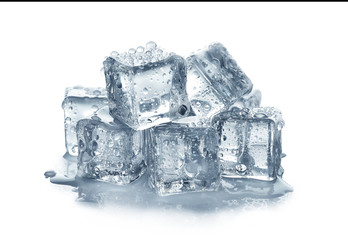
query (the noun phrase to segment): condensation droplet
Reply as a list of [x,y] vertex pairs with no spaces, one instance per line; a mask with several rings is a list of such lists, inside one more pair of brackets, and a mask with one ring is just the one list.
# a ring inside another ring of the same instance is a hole
[[98,90],[94,90],[93,93],[95,96],[99,96],[101,93],[102,92]]
[[146,48],[149,49],[153,49],[157,47],[157,44],[155,42],[151,41],[150,41],[146,44]]
[[113,139],[112,141],[111,139],[107,141],[107,145],[109,148],[113,147],[114,144]]
[[138,48],[137,46],[136,52],[141,53],[145,52],[144,51],[144,47],[140,46]]
[[196,78],[200,78],[200,76],[198,72],[197,71],[193,71],[193,73]]
[[56,172],[52,170],[48,170],[50,171],[46,171],[44,174],[45,178],[51,178],[56,176]]
[[147,95],[149,91],[146,87],[143,89],[143,93],[146,95]]
[[92,105],[91,109],[95,112],[96,111],[100,108],[96,105]]
[[71,149],[73,153],[77,153],[78,151],[78,145],[74,145]]
[[70,124],[71,122],[71,118],[69,117],[68,116],[65,120],[66,125],[67,124]]
[[135,54],[136,52],[137,51],[133,48],[129,49],[128,53],[131,54]]

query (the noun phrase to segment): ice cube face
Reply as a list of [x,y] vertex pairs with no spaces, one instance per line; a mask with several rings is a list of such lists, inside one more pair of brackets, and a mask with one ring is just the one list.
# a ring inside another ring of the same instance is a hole
[[220,112],[225,111],[242,96],[249,93],[252,89],[253,86],[250,80],[239,67],[223,45],[219,43],[214,43],[187,58],[188,71],[187,76],[187,93],[193,110],[195,114],[206,118],[210,118]]
[[161,196],[190,192],[211,191],[215,191],[219,187],[220,179],[220,165],[217,159],[217,134],[215,130],[211,128],[199,127],[190,127],[188,124],[170,123],[149,129],[151,145],[150,151],[151,159],[149,163],[150,176],[149,179],[150,186],[155,189],[156,193]]
[[139,178],[146,171],[146,154],[145,135],[144,131],[137,131],[116,120],[113,122],[102,122],[100,118],[96,117],[92,117],[92,119],[85,119],[81,120],[77,123],[78,157],[78,165],[77,176],[85,178],[90,178],[120,185],[128,184]]
[[88,88],[76,86],[77,87],[72,87],[66,88],[64,101],[62,103],[62,107],[64,111],[65,137],[65,143],[66,149],[69,154],[73,156],[78,156],[78,148],[76,136],[76,125],[78,121],[87,117],[91,115],[103,107],[108,106],[107,94],[105,88]]
[[[132,60],[128,60],[120,61],[120,57],[109,57],[104,62],[104,67],[106,82],[106,87],[109,101],[110,113],[113,117],[118,119],[134,129],[140,130],[149,128],[156,125],[187,116],[190,110],[190,107],[186,92],[186,64],[184,59],[176,55],[171,55],[166,58],[152,63],[153,59],[162,59],[158,57],[145,61],[136,64],[145,63],[142,65],[134,65]],[[144,49],[146,57],[149,51]],[[132,57],[138,60],[139,57]],[[127,60],[131,57],[127,55]]]
[[222,178],[246,178],[271,181],[275,179],[280,168],[282,150],[281,141],[281,130],[284,125],[280,111],[274,108],[265,107],[265,108],[242,109],[234,108],[230,111],[224,112],[215,117],[213,121],[219,133],[219,148],[218,155],[221,165],[221,174]]

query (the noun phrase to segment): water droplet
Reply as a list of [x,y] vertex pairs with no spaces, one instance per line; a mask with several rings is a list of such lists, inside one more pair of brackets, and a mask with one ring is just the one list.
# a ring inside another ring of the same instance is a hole
[[94,90],[93,93],[95,96],[99,96],[101,93],[102,92],[98,90]]
[[185,105],[181,105],[178,109],[179,114],[184,115],[185,115],[186,111],[187,111],[187,107]]
[[118,88],[122,88],[122,83],[121,82],[117,82],[116,85]]
[[247,169],[246,165],[242,164],[237,164],[235,167],[235,168],[237,172],[238,173],[242,175],[244,175]]
[[116,166],[119,170],[120,169],[122,168],[124,164],[122,162],[118,161],[116,164]]
[[199,78],[200,76],[198,72],[196,71],[193,72],[193,73],[196,78]]
[[96,115],[94,115],[90,118],[93,120],[97,121],[101,121],[101,118]]
[[111,139],[107,141],[107,146],[111,148],[111,146],[112,148],[114,144],[113,139],[112,141]]
[[128,53],[131,54],[135,54],[136,52],[137,51],[133,48],[129,49]]
[[92,151],[95,151],[98,147],[98,145],[96,141],[92,141],[92,147],[91,145]]
[[98,167],[94,167],[93,171],[95,175],[97,175],[98,176],[100,172],[100,169]]
[[70,105],[69,110],[72,111],[73,109],[72,105],[71,107]]
[[203,67],[205,68],[209,65],[205,62],[203,61],[201,62]]
[[84,148],[85,145],[83,141],[81,140],[80,140],[78,145],[80,149],[81,148]]
[[157,44],[155,42],[151,41],[150,41],[146,44],[146,48],[149,49],[153,49],[157,47]]
[[140,46],[138,48],[137,46],[136,52],[141,53],[145,52],[144,51],[144,47]]
[[143,89],[143,93],[146,95],[147,95],[149,91],[146,87]]
[[66,125],[67,124],[70,124],[71,122],[71,118],[69,117],[68,116],[65,120]]
[[77,153],[78,151],[78,146],[76,145],[74,145],[71,149],[73,153]]
[[56,172],[52,170],[48,170],[50,171],[46,171],[44,174],[45,178],[51,178],[56,176]]
[[194,163],[189,163],[185,165],[184,170],[185,174],[189,177],[193,177],[197,176],[199,172],[198,167],[198,165]]
[[110,56],[111,54],[111,57],[115,58],[119,56],[119,53],[116,51],[112,51],[114,52],[111,52]]
[[208,105],[205,105],[204,108],[205,111],[208,111],[212,108]]
[[164,146],[168,146],[169,145],[169,141],[168,140],[164,140],[163,142]]
[[223,137],[223,141],[226,141],[227,138],[224,134]]
[[257,113],[253,116],[256,118],[267,118],[267,115],[263,113]]
[[91,109],[95,112],[96,111],[100,108],[96,105],[92,105]]

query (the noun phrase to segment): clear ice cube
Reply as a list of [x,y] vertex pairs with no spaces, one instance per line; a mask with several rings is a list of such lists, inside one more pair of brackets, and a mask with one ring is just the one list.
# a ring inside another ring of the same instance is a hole
[[250,80],[239,67],[223,45],[219,43],[213,43],[206,48],[195,53],[187,58],[187,65],[188,69],[187,78],[187,93],[193,110],[196,115],[206,118],[211,118],[218,113],[226,110],[242,96],[249,93],[252,89],[253,86]]
[[220,181],[220,165],[217,159],[217,134],[215,129],[208,127],[193,127],[184,119],[178,123],[170,123],[161,125],[150,129],[150,144],[151,148],[149,148],[151,157],[149,164],[150,175],[149,180],[150,186],[155,190],[158,195],[163,196],[188,192],[215,191],[219,187]]
[[108,106],[107,94],[105,88],[89,88],[78,86],[74,87],[70,87],[66,88],[65,93],[65,97],[62,103],[62,107],[64,111],[65,141],[66,150],[70,155],[74,156],[78,156],[78,149],[76,137],[76,125],[78,121],[87,117],[91,115],[99,109],[103,107]]
[[221,165],[221,175],[223,179],[244,178],[272,181],[277,177],[280,166],[282,154],[281,137],[281,131],[284,125],[280,111],[272,107],[265,107],[263,108],[243,109],[235,108],[217,115],[213,120],[213,125],[217,128],[219,136],[219,148],[218,155]]
[[89,119],[83,119],[77,122],[77,133],[78,149],[77,176],[84,178],[89,178],[120,185],[124,185],[132,182],[142,176],[146,169],[146,159],[147,147],[145,143],[145,130],[137,131],[118,121],[113,119],[109,114],[109,107],[104,107]]
[[[104,69],[110,110],[110,114],[134,129],[140,130],[149,128],[156,125],[187,116],[190,111],[190,107],[186,92],[186,65],[185,61],[182,57],[172,54],[164,54],[162,50],[157,48],[154,43],[148,43],[146,48],[140,47],[136,49],[130,49],[128,53],[120,54],[114,53],[104,61]],[[138,49],[141,49],[139,53]]]

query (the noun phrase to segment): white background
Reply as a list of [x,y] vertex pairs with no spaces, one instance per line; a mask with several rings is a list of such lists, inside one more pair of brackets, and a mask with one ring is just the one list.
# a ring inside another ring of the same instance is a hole
[[[1,125],[0,136],[1,146],[0,239],[118,239],[276,239],[320,238],[325,239],[347,239],[347,147],[347,138],[348,22],[348,3],[253,3],[24,3],[0,3],[0,37]],[[64,152],[63,111],[61,107],[65,87],[77,85],[92,86],[104,86],[104,76],[100,71],[104,57],[114,50],[122,51],[145,44],[152,39],[160,46],[183,56],[214,41],[223,43],[244,71],[263,94],[262,106],[271,105],[281,109],[286,123],[283,133],[283,149],[287,156],[282,163],[285,170],[284,179],[296,189],[283,203],[272,207],[235,212],[225,211],[208,214],[186,213],[120,208],[112,210],[86,206],[75,201],[77,195],[68,188],[52,185],[43,175],[45,170],[54,168]]]

